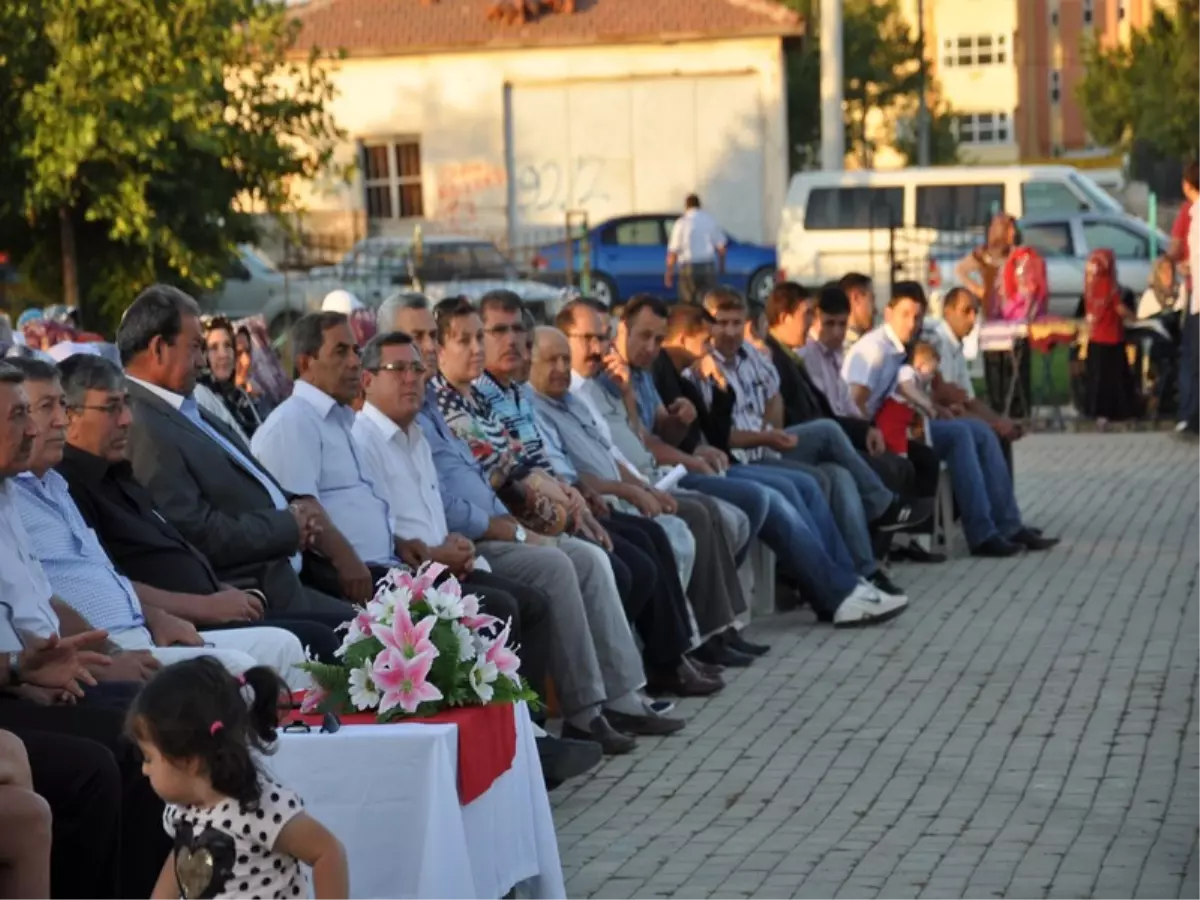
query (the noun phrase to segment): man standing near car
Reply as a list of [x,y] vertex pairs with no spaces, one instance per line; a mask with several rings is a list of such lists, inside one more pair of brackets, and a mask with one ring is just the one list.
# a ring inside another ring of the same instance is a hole
[[669,290],[672,286],[677,265],[679,270],[678,298],[680,302],[697,304],[708,289],[716,285],[719,275],[724,273],[727,236],[713,217],[702,209],[699,197],[691,193],[685,200],[685,212],[673,225],[668,245],[664,283]]

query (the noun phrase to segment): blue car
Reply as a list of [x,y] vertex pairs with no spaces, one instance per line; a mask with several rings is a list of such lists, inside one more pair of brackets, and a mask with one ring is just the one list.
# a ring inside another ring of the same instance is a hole
[[[678,214],[637,214],[610,219],[591,228],[587,236],[592,276],[591,295],[610,306],[635,294],[644,292],[675,300],[676,291],[665,287],[664,278],[668,239]],[[750,298],[765,302],[774,284],[776,265],[776,248],[741,242],[730,236],[727,247],[725,271],[719,279],[721,283],[735,288]],[[565,285],[567,251],[563,241],[538,247],[533,260],[534,278],[547,284]],[[583,259],[583,241],[574,241],[573,283],[578,285]]]

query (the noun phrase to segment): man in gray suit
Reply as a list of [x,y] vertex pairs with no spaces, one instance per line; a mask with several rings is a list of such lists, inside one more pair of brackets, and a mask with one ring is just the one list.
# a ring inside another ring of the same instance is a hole
[[[134,413],[127,452],[136,478],[149,489],[159,510],[187,540],[205,554],[223,582],[262,589],[272,611],[349,618],[354,610],[345,600],[361,603],[370,598],[373,586],[370,574],[314,498],[289,495],[253,457],[248,447],[222,423],[200,410],[191,394],[204,363],[199,307],[189,295],[171,286],[155,285],[142,292],[126,312],[116,336]],[[301,584],[300,571],[315,573],[325,593]]]

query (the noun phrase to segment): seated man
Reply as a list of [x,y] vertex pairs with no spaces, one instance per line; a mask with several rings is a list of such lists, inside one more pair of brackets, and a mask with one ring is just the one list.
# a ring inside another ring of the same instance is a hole
[[[617,630],[618,650],[606,645],[602,639],[615,624],[607,614],[600,628],[590,627],[591,607],[598,602],[606,613],[611,607],[610,594],[616,590],[612,569],[591,545],[568,538],[555,543],[527,533],[500,501],[481,465],[476,461],[467,445],[452,433],[438,409],[431,389],[427,386],[417,424],[430,449],[447,527],[472,542],[494,571],[529,584],[556,598],[552,610],[554,634],[550,660],[561,711],[577,730],[586,732],[612,753],[629,745],[628,735],[659,733],[661,724],[643,721],[652,714],[637,692],[638,684],[618,668],[626,653],[623,635]],[[400,306],[380,308],[380,329],[395,328],[413,336],[428,374],[438,372],[437,325],[427,304],[410,299]]]
[[[928,424],[933,448],[948,466],[968,543],[974,556],[1008,557],[1027,549],[1046,549],[1056,543],[1024,527],[1008,471],[995,433],[982,420],[957,416],[947,409]],[[907,345],[915,338],[925,304],[924,291],[914,282],[902,282],[895,286],[885,314],[885,324],[863,336],[847,354],[843,366],[843,376],[857,405],[865,416],[873,417],[886,397],[891,395],[908,354]]]
[[[481,318],[468,303],[450,303],[439,309],[439,373],[431,382],[438,408],[449,430],[467,444],[499,493],[527,490],[529,482],[554,480],[521,456],[519,444],[511,440],[489,405],[472,383],[483,373],[483,328]],[[661,629],[646,637],[651,688],[696,695],[712,693],[723,686],[720,681],[700,675],[682,658],[688,642],[686,626],[675,618],[676,611],[658,605],[662,598],[639,591],[639,600],[656,603]],[[608,619],[621,612],[621,596],[616,591],[583,595],[594,634],[601,623],[613,633],[606,641],[618,640],[623,672],[641,670],[635,645],[622,614],[619,623]],[[569,555],[605,553],[599,546],[563,535],[555,540]],[[601,556],[610,577],[622,560]],[[655,579],[655,568],[647,561],[647,572],[638,578],[639,583]],[[534,541],[552,540],[530,529]],[[632,609],[627,614],[636,617],[639,610]],[[635,690],[641,684],[633,684],[625,692]]]
[[710,378],[694,373],[693,377],[707,381],[714,375],[731,386],[735,395],[730,442],[734,458],[773,466],[792,479],[796,477],[793,469],[797,463],[807,472],[826,477],[830,486],[829,502],[837,526],[848,547],[857,573],[889,595],[903,594],[877,562],[870,530],[890,531],[923,521],[932,514],[932,502],[907,504],[878,478],[852,445],[839,425],[831,420],[816,420],[783,429],[779,375],[770,361],[745,341],[746,305],[739,295],[730,289],[718,288],[706,295],[704,307],[713,319]]
[[272,611],[299,613],[317,611],[351,618],[355,611],[346,602],[300,584],[300,573],[349,600],[365,602],[373,590],[369,572],[338,536],[315,499],[288,495],[253,458],[248,446],[225,426],[198,408],[192,393],[203,364],[203,344],[199,308],[190,296],[167,285],[155,285],[142,292],[125,313],[116,335],[134,412],[127,453],[136,479],[149,489],[157,509],[193,545],[205,555],[224,582],[261,589]]
[[[14,478],[16,505],[36,555],[56,595],[90,625],[107,631],[112,641],[125,650],[146,650],[163,665],[199,655],[213,655],[236,674],[257,664],[273,666],[288,683],[298,689],[308,685],[308,676],[294,667],[305,660],[303,647],[294,635],[274,627],[200,632],[189,622],[171,612],[203,605],[208,598],[182,595],[131,582],[115,568],[91,528],[87,526],[70,495],[65,480],[52,468],[61,461],[65,439],[66,416],[62,390],[53,366],[31,358],[15,361],[24,371],[33,422],[38,430],[29,455],[28,470]],[[50,631],[58,626],[52,609],[46,616]]]
[[847,326],[844,337],[844,346],[848,349],[856,343],[860,337],[875,327],[876,311],[876,299],[871,278],[858,272],[851,272],[842,277],[839,282],[839,286],[846,295],[850,306]]
[[[53,599],[49,581],[34,555],[14,499],[11,478],[26,467],[37,432],[23,387],[24,374],[9,364],[0,364],[0,661],[0,727],[31,741],[34,785],[50,802],[55,814],[54,846],[50,862],[53,897],[114,897],[149,896],[170,846],[161,827],[163,805],[141,772],[141,760],[134,744],[123,737],[127,705],[139,685],[118,680],[146,670],[146,662],[136,650],[108,655],[104,632],[89,629],[71,609]],[[86,800],[94,756],[104,770],[120,777],[117,797],[110,793],[111,776],[105,775],[102,807],[93,818],[56,791],[70,784],[80,790],[75,799]],[[71,626],[60,635],[57,607]],[[95,829],[101,822],[112,831],[111,840]],[[65,755],[56,759],[50,747],[58,747]],[[65,784],[58,780],[56,772],[71,777]],[[97,674],[114,680],[98,685]],[[105,745],[104,754],[91,741]]]
[[195,624],[209,628],[240,627],[257,621],[290,630],[316,658],[332,663],[341,639],[332,631],[345,620],[342,615],[314,612],[303,614],[278,613],[267,607],[260,592],[239,590],[221,582],[209,563],[156,509],[148,491],[135,480],[125,455],[132,418],[123,374],[115,364],[101,357],[82,354],[64,359],[59,368],[65,398],[68,424],[63,458],[54,468],[63,476],[82,517],[93,530],[116,568],[135,582],[181,596],[181,606],[168,610]]

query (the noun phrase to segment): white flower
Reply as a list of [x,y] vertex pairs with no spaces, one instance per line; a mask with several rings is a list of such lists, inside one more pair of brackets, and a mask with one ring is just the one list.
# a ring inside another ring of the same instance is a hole
[[431,610],[441,620],[457,620],[463,617],[464,611],[462,597],[434,589],[428,589],[425,594],[424,598]]
[[461,623],[456,621],[451,624],[451,629],[459,645],[458,660],[463,662],[475,659],[477,655],[477,647],[471,630]]
[[371,678],[370,671],[366,666],[351,670],[349,677],[349,696],[356,709],[363,711],[377,708],[381,700],[381,696]]
[[366,606],[366,614],[373,621],[388,626],[392,626],[394,619],[395,606],[389,603],[385,600],[370,600]]
[[485,660],[478,660],[472,668],[470,675],[470,684],[482,703],[490,703],[494,692],[492,685],[496,680],[499,674],[497,666]]

